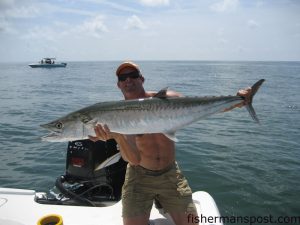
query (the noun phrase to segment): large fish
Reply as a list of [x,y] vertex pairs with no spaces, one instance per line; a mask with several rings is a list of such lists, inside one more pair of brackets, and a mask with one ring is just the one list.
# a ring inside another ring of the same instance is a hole
[[[72,141],[82,139],[87,139],[89,135],[95,136],[94,127],[97,123],[103,124],[107,124],[111,131],[124,134],[164,133],[166,136],[175,141],[177,140],[174,135],[177,130],[194,122],[207,117],[211,115],[231,108],[235,105],[242,102],[245,98],[240,96],[198,97],[166,97],[166,88],[158,93],[155,97],[141,99],[103,102],[92,105],[71,113],[54,121],[40,126],[52,132],[41,139],[51,142],[55,142]],[[261,79],[252,86],[252,93],[249,104],[246,106],[253,119],[258,122],[257,117],[251,103],[253,97],[265,79]]]

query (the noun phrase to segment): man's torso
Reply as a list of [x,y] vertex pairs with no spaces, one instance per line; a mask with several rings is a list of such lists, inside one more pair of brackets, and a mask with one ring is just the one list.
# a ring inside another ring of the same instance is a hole
[[159,170],[163,169],[167,167],[175,161],[175,143],[162,134],[143,134],[141,135],[135,135],[135,142],[140,154],[141,158],[140,166],[150,170]]

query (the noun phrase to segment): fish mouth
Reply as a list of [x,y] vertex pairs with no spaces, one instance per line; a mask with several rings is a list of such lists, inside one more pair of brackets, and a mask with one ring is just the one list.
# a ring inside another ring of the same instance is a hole
[[41,127],[48,130],[52,131],[51,126],[48,124],[41,124],[40,127]]
[[52,132],[46,135],[41,137],[42,141],[52,142],[56,142],[61,138],[61,134],[58,132]]
[[51,132],[46,135],[41,137],[42,141],[53,142],[58,139],[59,139],[60,135],[60,132],[54,131],[53,130],[53,126],[51,126],[48,124],[43,124],[39,126],[49,131]]

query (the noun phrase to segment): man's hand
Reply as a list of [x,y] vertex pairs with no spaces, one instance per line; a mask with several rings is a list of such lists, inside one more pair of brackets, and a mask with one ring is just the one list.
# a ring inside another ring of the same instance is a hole
[[250,103],[251,101],[252,90],[249,86],[248,88],[242,89],[238,91],[237,95],[245,98],[246,99],[242,102],[236,105],[236,107],[240,107],[240,108]]
[[237,92],[237,95],[246,98],[242,102],[232,106],[230,108],[226,108],[226,109],[222,111],[225,112],[226,112],[231,110],[237,107],[240,108],[250,103],[251,101],[252,90],[249,86],[248,88],[242,89]]
[[95,142],[99,140],[104,141],[106,141],[110,139],[114,138],[114,134],[117,134],[112,132],[111,132],[107,125],[106,124],[102,126],[101,124],[97,124],[94,128],[96,136],[90,136],[89,134],[89,138],[90,140]]

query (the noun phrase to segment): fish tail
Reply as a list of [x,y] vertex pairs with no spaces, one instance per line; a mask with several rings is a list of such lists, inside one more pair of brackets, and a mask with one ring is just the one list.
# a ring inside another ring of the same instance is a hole
[[246,106],[247,109],[252,118],[255,122],[259,123],[259,120],[254,109],[252,105],[253,98],[256,93],[265,80],[266,79],[262,79],[258,81],[251,87],[252,91],[250,98],[250,100],[248,104]]

